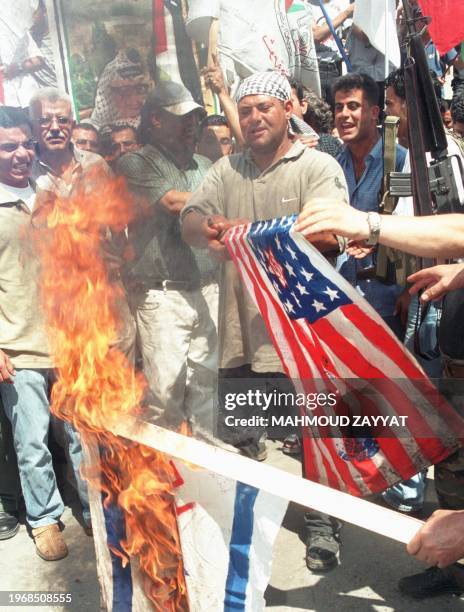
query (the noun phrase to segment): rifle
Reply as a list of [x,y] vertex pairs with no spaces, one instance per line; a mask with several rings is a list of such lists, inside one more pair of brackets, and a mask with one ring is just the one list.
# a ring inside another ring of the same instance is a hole
[[[407,27],[407,59],[404,66],[404,76],[406,100],[408,115],[409,148],[412,174],[390,172],[389,183],[389,194],[394,197],[413,196],[415,215],[428,215],[433,213],[464,212],[464,204],[460,200],[458,187],[453,169],[453,165],[459,169],[462,184],[464,173],[461,157],[448,155],[446,135],[433,85],[421,36],[416,30],[415,24],[418,19],[411,17],[408,0],[403,0],[404,13]],[[426,159],[426,152],[430,152],[432,160],[429,168]]]

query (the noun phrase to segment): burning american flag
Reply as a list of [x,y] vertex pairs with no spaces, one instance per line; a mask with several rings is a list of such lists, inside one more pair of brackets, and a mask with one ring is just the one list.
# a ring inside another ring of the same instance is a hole
[[[304,470],[307,478],[352,494],[363,496],[382,491],[397,482],[410,477],[429,465],[439,462],[458,447],[464,422],[439,395],[413,357],[409,354],[366,301],[338,274],[324,257],[292,228],[296,216],[290,216],[233,228],[227,239],[230,254],[265,321],[271,338],[287,374],[299,393],[334,391],[339,399],[336,407],[317,407],[311,413],[314,417],[346,415],[351,423],[380,422],[381,427],[345,428],[330,425],[303,427]],[[404,427],[389,426],[395,416]]]

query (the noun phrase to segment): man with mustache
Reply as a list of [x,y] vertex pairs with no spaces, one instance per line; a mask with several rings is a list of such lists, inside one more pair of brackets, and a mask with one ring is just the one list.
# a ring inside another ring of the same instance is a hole
[[38,91],[30,101],[29,110],[33,128],[33,133],[37,143],[38,157],[33,172],[39,190],[47,191],[60,196],[67,196],[82,178],[87,169],[98,163],[102,173],[102,178],[110,175],[109,168],[102,158],[96,154],[73,146],[71,141],[73,129],[75,125],[73,117],[71,100],[68,95],[53,88],[45,88]]
[[[75,122],[73,118],[71,99],[66,93],[54,88],[45,88],[38,91],[30,101],[29,112],[37,147],[38,156],[33,167],[32,175],[35,181],[40,202],[52,202],[55,197],[65,198],[71,196],[76,190],[84,185],[87,191],[101,184],[112,179],[113,175],[108,165],[100,155],[74,146],[71,139]],[[124,353],[132,364],[135,360],[135,324],[129,310],[127,302],[123,296],[118,303],[119,314],[121,323],[118,333],[117,348]],[[117,283],[121,282],[119,271],[123,261],[124,252],[127,245],[124,232],[114,235],[107,229],[107,240],[103,243],[104,253],[110,268],[110,281]]]

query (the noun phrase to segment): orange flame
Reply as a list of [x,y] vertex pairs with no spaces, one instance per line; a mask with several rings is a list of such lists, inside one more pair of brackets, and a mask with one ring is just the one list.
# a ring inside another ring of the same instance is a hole
[[[69,198],[42,198],[35,216],[34,238],[42,264],[42,296],[49,328],[50,349],[56,360],[58,379],[53,388],[51,409],[58,417],[71,421],[80,432],[97,434],[99,442],[106,452],[102,462],[101,486],[105,493],[107,502],[117,503],[124,512],[127,536],[120,544],[124,554],[118,553],[122,562],[128,562],[124,555],[137,557],[144,576],[145,591],[157,610],[188,610],[181,551],[172,490],[176,475],[165,455],[116,437],[108,431],[127,416],[139,414],[145,383],[141,374],[136,374],[124,355],[113,346],[117,340],[119,320],[117,310],[118,301],[125,298],[120,283],[108,280],[114,270],[102,251],[109,229],[119,233],[132,218],[131,200],[121,179],[106,180],[93,171]],[[92,486],[96,485],[89,472],[87,476]]]

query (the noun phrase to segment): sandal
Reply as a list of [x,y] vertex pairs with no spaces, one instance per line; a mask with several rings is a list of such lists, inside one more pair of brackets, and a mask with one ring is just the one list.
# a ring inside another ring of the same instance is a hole
[[301,442],[297,434],[290,434],[284,439],[282,449],[281,449],[283,453],[289,455],[296,456],[301,454]]

